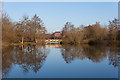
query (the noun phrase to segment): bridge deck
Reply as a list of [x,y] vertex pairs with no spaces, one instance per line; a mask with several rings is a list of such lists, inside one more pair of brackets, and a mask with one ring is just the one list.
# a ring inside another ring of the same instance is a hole
[[60,39],[47,39],[49,40],[45,40],[45,42],[62,42],[62,40]]

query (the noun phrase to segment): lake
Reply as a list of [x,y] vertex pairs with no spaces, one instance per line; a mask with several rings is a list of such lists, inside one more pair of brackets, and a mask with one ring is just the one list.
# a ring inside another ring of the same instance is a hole
[[82,45],[68,45],[52,44],[48,44],[43,46],[37,45],[33,45],[15,46],[9,46],[5,48],[2,49],[2,70],[3,78],[116,78],[120,77],[118,75],[119,72],[118,69],[119,69],[118,65],[120,54],[120,47],[116,46],[112,46],[100,45]]

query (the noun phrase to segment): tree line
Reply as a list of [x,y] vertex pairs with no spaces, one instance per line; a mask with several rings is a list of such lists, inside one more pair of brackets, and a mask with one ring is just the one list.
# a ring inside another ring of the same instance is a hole
[[94,43],[109,42],[118,42],[120,39],[120,32],[118,23],[118,19],[113,19],[115,20],[109,21],[109,25],[107,26],[103,26],[99,24],[101,23],[97,22],[95,24],[86,26],[82,25],[79,27],[75,27],[71,22],[67,22],[63,28],[62,30],[62,34],[63,38],[62,37],[63,43],[73,44],[86,43]]
[[[47,34],[47,31],[42,20],[39,16],[35,14],[32,18],[30,18],[27,16],[23,16],[22,19],[17,22],[12,22],[11,18],[5,13],[3,14],[2,15],[2,40],[3,44],[5,42],[12,43],[14,42],[18,43],[29,42],[40,43],[44,43],[46,38],[47,39],[50,38],[50,34]],[[59,38],[62,38],[62,43],[65,44],[65,43],[69,44],[73,44],[88,43],[93,43],[110,42],[116,42],[120,41],[120,32],[118,22],[119,22],[118,19],[113,19],[115,20],[109,21],[109,26],[103,26],[98,22],[97,22],[94,24],[86,26],[82,25],[80,27],[76,27],[70,22],[66,22],[66,23],[61,32],[62,34],[63,35]]]
[[8,43],[15,42],[22,42],[23,45],[23,42],[33,42],[37,43],[38,41],[42,41],[40,42],[44,41],[44,40],[46,37],[46,33],[47,31],[42,20],[41,21],[41,17],[40,19],[39,16],[35,14],[31,19],[27,16],[23,16],[22,18],[23,19],[18,22],[12,22],[12,21],[8,15],[7,14],[3,14],[2,17],[2,41],[5,42],[10,42]]

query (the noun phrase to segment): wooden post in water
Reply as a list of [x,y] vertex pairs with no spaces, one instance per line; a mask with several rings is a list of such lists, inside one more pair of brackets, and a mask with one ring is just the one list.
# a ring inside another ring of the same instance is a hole
[[21,44],[23,45],[24,36],[23,38],[22,36],[22,40]]

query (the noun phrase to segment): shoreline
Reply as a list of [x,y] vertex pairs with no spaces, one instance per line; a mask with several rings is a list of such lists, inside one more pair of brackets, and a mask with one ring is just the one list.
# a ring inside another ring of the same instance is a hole
[[[83,44],[94,45],[104,45],[102,44],[107,45],[119,45],[120,47],[120,41],[95,41],[87,42],[89,41],[85,42],[87,41],[83,41],[80,43],[63,43],[65,42],[59,43],[53,43],[51,44],[56,44],[69,45],[78,45],[82,44],[83,46]],[[23,44],[21,43],[14,43],[2,42],[2,47],[5,47],[11,45],[15,46],[24,45],[45,45],[47,43],[42,43],[28,42],[24,42]]]

